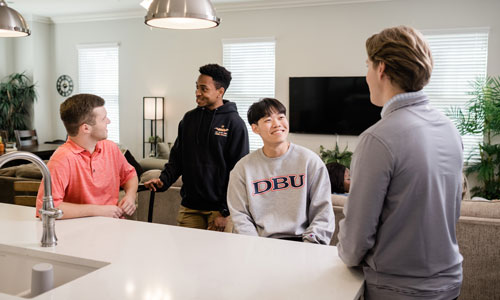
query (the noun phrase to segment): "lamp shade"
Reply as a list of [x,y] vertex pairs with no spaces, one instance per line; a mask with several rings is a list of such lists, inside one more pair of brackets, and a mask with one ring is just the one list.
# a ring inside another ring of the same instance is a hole
[[159,97],[145,97],[144,100],[144,119],[155,120],[162,120],[163,118],[163,98]]
[[220,19],[216,16],[214,8],[210,0],[154,0],[149,7],[145,20],[146,24],[153,27],[176,29],[200,29],[216,27],[220,24]]
[[7,6],[6,2],[4,0],[0,0],[0,37],[20,37],[27,36],[31,34],[31,32],[24,18],[15,10]]

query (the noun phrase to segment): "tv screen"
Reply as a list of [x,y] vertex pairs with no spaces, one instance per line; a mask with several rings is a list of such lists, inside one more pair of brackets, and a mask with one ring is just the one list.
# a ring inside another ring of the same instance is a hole
[[370,102],[370,98],[368,86],[364,77],[289,77],[289,89],[290,101],[289,110],[290,132],[295,133],[326,134],[353,135],[358,135],[375,123],[380,119],[381,108],[374,105]]

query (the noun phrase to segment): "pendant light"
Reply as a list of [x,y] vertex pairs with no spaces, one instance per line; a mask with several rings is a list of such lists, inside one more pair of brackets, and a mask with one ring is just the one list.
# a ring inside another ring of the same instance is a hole
[[7,6],[6,2],[4,0],[0,0],[0,37],[17,37],[30,36],[31,32],[25,20],[20,13],[13,9]]
[[220,19],[216,16],[214,8],[210,0],[154,0],[149,7],[145,20],[146,24],[152,27],[176,29],[200,29],[216,27],[220,24]]

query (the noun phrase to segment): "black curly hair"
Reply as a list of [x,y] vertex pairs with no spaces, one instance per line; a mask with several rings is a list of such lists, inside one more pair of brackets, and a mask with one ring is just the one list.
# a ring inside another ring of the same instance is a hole
[[329,174],[331,185],[331,192],[333,193],[337,193],[341,194],[346,193],[344,186],[344,176],[346,168],[344,165],[334,162],[333,162],[326,164],[326,166]]
[[230,72],[225,68],[217,64],[208,64],[199,68],[199,72],[203,75],[211,76],[217,89],[223,87],[225,92],[229,86],[232,79],[231,72]]

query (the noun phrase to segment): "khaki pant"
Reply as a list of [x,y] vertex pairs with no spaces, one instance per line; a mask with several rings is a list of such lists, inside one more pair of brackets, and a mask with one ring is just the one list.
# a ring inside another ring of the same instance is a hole
[[[209,225],[214,222],[215,218],[221,216],[220,211],[209,211],[197,210],[184,207],[185,206],[180,206],[180,207],[177,219],[177,225],[179,226],[193,228],[204,229],[208,229]],[[228,219],[224,232],[232,232],[233,224],[230,216],[226,218]]]

